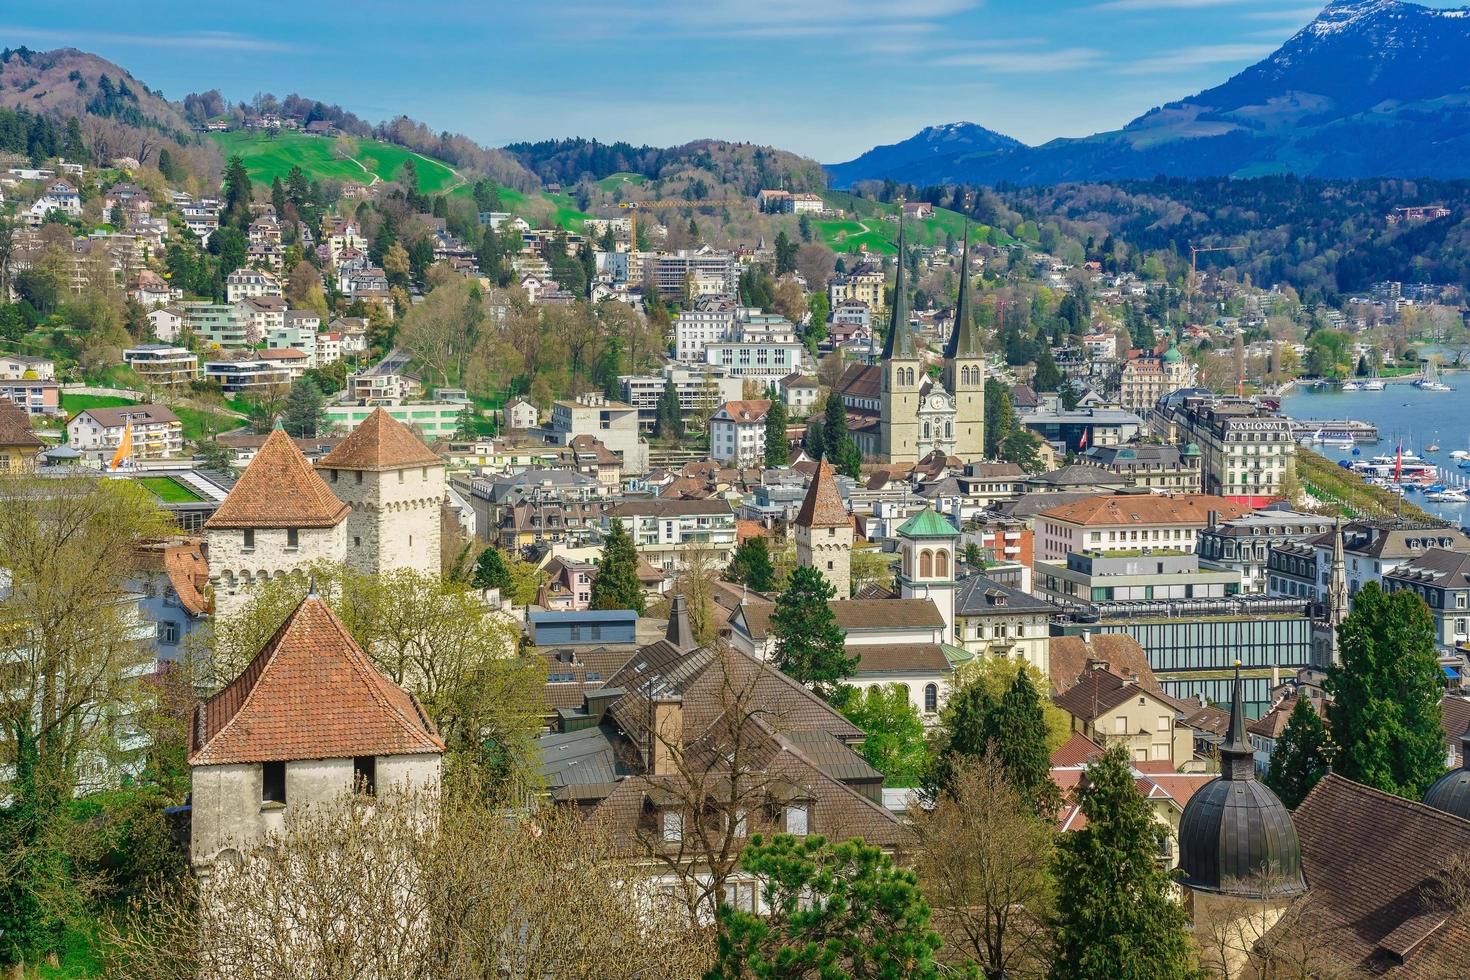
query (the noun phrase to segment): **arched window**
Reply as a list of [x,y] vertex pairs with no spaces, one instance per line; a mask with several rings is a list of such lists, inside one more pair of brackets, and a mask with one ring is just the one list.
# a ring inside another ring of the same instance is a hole
[[945,425],[945,434],[946,438],[953,438],[953,426],[952,421],[946,420]]
[[924,440],[929,440],[931,437],[931,428],[929,420],[925,420],[923,426],[923,434],[922,436]]
[[920,553],[919,564],[919,577],[924,578],[928,578],[933,576],[933,562],[932,553],[926,549]]
[[942,578],[949,576],[949,561],[947,551],[940,549],[935,554],[935,575]]
[[937,711],[937,685],[930,683],[925,686],[924,693],[924,710],[928,713],[933,713]]

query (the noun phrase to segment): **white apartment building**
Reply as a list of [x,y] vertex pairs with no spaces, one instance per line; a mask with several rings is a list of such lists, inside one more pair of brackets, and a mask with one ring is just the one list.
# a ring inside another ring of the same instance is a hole
[[722,568],[727,564],[736,546],[736,516],[729,503],[723,499],[693,500],[658,498],[626,500],[610,508],[602,519],[604,529],[608,528],[612,519],[619,519],[632,538],[639,554],[654,567],[673,572],[682,567],[685,553],[697,549],[707,549],[713,559],[713,567]]
[[183,317],[184,326],[191,330],[204,344],[213,344],[225,349],[243,349],[249,347],[260,335],[253,333],[250,316],[241,305],[231,303],[219,304],[191,301],[178,304],[178,308]]
[[291,378],[289,366],[262,360],[208,362],[204,364],[205,379],[218,382],[225,394],[243,394],[279,386],[289,385]]
[[126,349],[123,353],[125,363],[137,374],[150,384],[172,387],[178,385],[187,384],[200,377],[200,365],[198,356],[187,349],[166,344],[145,344]]
[[654,260],[654,283],[657,290],[665,296],[679,297],[690,291],[695,297],[718,294],[735,295],[738,288],[739,266],[737,257],[731,252],[717,251],[706,245],[698,249],[678,251],[674,253],[658,255]]
[[723,369],[728,376],[744,379],[751,379],[766,384],[774,384],[787,375],[803,371],[805,347],[798,343],[759,342],[755,343],[731,342],[708,345],[705,352],[705,362]]
[[293,325],[288,319],[287,324],[276,328],[265,335],[266,348],[271,351],[294,349],[306,355],[307,367],[313,368],[321,366],[318,356],[317,344],[318,336],[315,326],[307,325]]
[[623,400],[637,408],[640,427],[647,432],[652,429],[656,418],[658,400],[670,380],[674,384],[682,415],[687,419],[704,419],[724,402],[739,399],[743,390],[742,380],[726,374],[722,369],[710,366],[693,367],[672,363],[664,366],[661,375],[619,376]]
[[766,442],[766,422],[772,404],[768,399],[729,401],[722,405],[709,420],[709,429],[711,457],[719,463],[739,467],[763,465]]
[[586,394],[574,400],[559,400],[553,404],[551,420],[547,429],[548,442],[566,447],[578,436],[587,435],[597,439],[611,451],[622,456],[624,473],[632,475],[648,472],[648,444],[641,438],[637,408],[624,402],[610,401],[600,394]]
[[713,344],[735,342],[751,344],[766,343],[796,343],[796,327],[782,315],[761,312],[758,308],[739,307],[733,296],[707,296],[697,300],[694,309],[680,314],[673,325],[676,360],[688,363],[699,363],[705,361],[707,348]]
[[316,362],[315,366],[324,367],[340,360],[342,356],[342,334],[333,332],[317,333],[315,338]]
[[80,412],[67,423],[67,442],[73,449],[98,458],[109,457],[120,446],[125,432],[131,427],[132,455],[139,459],[155,459],[180,455],[183,448],[182,422],[170,409],[157,404],[142,404],[113,408],[92,408]]
[[270,272],[247,268],[242,268],[230,273],[225,280],[226,296],[227,302],[234,303],[255,297],[266,296],[280,297],[284,294],[278,278]]
[[1159,495],[1151,494],[1121,494],[1090,497],[1042,511],[1035,517],[1034,560],[1066,564],[1069,553],[1098,552],[1103,557],[1139,556],[1156,553],[1195,554],[1197,533],[1221,521],[1233,520],[1252,511],[1248,505],[1204,494]]
[[249,324],[252,337],[258,342],[270,336],[271,332],[284,328],[288,302],[283,297],[269,296],[257,296],[242,301],[239,305]]

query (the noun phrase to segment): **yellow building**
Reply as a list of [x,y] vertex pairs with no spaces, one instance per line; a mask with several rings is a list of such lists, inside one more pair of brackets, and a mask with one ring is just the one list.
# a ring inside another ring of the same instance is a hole
[[44,445],[32,429],[29,416],[25,410],[4,398],[0,398],[0,473],[17,473],[28,472],[34,469],[37,455]]

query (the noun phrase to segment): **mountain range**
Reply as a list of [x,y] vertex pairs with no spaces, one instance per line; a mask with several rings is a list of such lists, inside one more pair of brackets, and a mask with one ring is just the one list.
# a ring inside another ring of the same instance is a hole
[[885,178],[913,184],[974,183],[1052,184],[1076,181],[1111,181],[1157,177],[1256,176],[1278,172],[1321,177],[1470,177],[1470,9],[1437,9],[1398,0],[1333,0],[1316,18],[1273,53],[1218,86],[1151,110],[1118,130],[1031,147],[970,122],[930,127],[903,142],[874,148],[854,160],[827,166],[834,187]]

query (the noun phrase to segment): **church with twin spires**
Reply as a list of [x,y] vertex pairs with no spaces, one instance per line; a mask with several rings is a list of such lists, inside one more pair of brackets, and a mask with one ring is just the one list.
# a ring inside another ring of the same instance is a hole
[[880,361],[875,365],[849,364],[835,387],[850,415],[849,430],[865,457],[892,464],[911,465],[937,451],[969,462],[984,459],[985,394],[985,358],[980,329],[975,322],[969,265],[969,227],[965,231],[958,302],[938,378],[930,376],[923,347],[910,327],[909,289],[904,260],[905,232],[900,218],[898,265],[889,328]]

